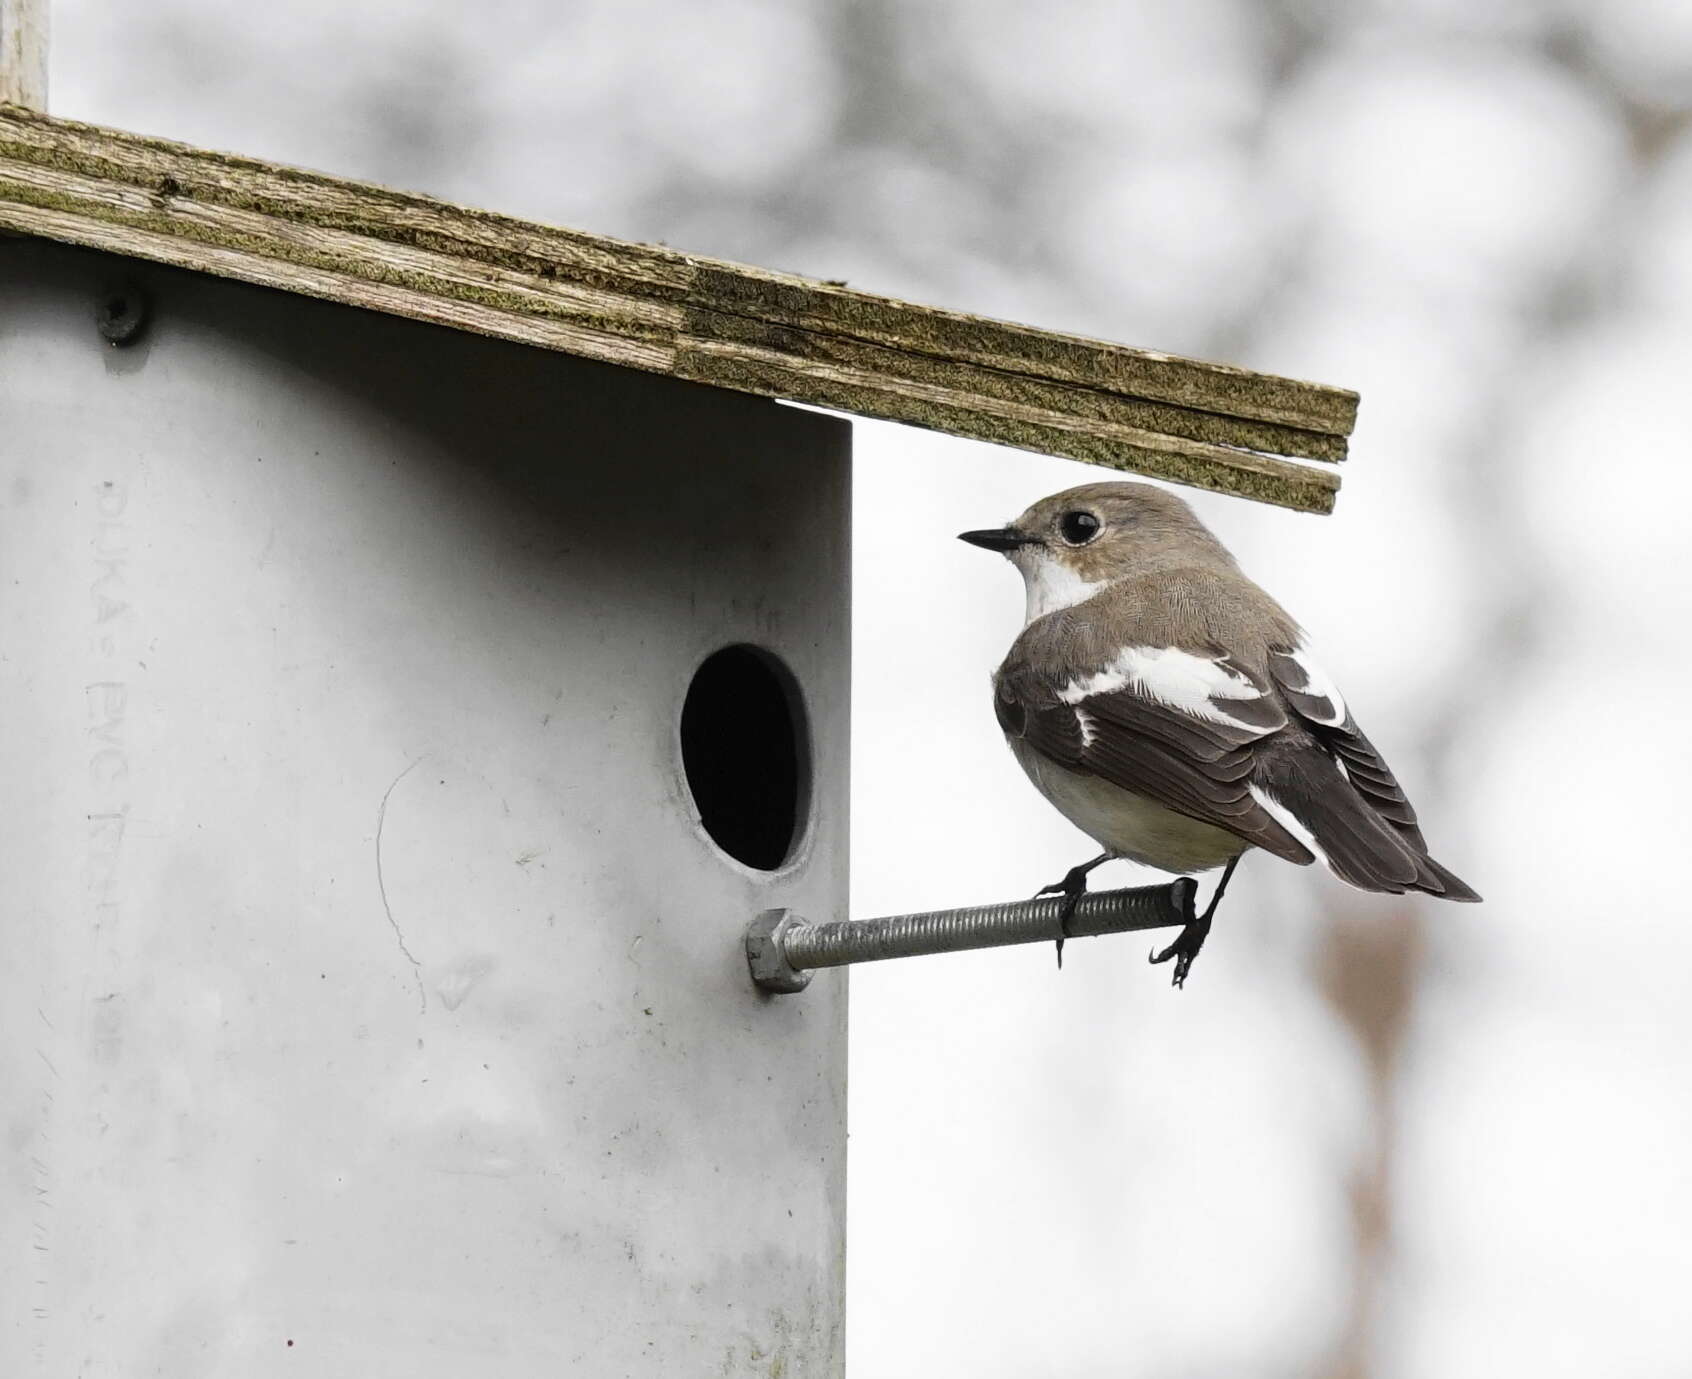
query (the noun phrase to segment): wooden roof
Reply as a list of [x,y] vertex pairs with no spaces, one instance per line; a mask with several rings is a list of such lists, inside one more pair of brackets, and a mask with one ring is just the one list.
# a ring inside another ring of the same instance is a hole
[[81,245],[681,378],[1067,457],[1307,511],[1331,512],[1358,398],[1349,391],[927,307],[823,282],[510,218],[365,184],[0,106],[0,230]]

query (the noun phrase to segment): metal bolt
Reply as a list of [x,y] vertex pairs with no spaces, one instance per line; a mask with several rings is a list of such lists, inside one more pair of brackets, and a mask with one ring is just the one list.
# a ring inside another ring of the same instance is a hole
[[96,324],[101,335],[115,347],[133,343],[144,329],[150,313],[150,305],[145,293],[134,283],[125,283],[105,293],[98,304],[96,311]]
[[1060,925],[1064,897],[1048,896],[999,904],[812,925],[786,908],[762,912],[747,930],[746,945],[752,980],[764,990],[788,993],[801,991],[810,980],[810,970],[852,963],[1186,925],[1195,918],[1196,882],[1182,877],[1169,885],[1094,893],[1081,897],[1064,933]]

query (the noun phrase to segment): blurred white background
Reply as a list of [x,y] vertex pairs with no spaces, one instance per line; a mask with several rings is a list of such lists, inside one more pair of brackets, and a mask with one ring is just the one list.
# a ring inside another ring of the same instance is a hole
[[[1679,871],[1690,814],[1676,788],[1692,757],[1674,694],[1690,673],[1686,405],[1692,373],[1692,5],[1678,0],[619,0],[384,3],[55,0],[52,106],[56,113],[329,170],[598,231],[811,274],[940,304],[1357,387],[1365,400],[1337,516],[1322,520],[1200,495],[1199,512],[1311,630],[1367,729],[1400,769],[1440,856],[1489,898],[1479,909],[1367,896],[1258,854],[1244,866],[1187,991],[1144,962],[1150,938],[1078,943],[1061,975],[1046,947],[865,968],[854,974],[849,1345],[855,1379],[913,1376],[1665,1376],[1692,1373],[1692,927]],[[854,912],[962,904],[1029,893],[1092,852],[1025,784],[995,730],[986,678],[1020,624],[1021,587],[1009,567],[952,540],[1097,471],[868,422],[858,427]],[[1103,885],[1152,880],[1123,863],[1099,874]]]

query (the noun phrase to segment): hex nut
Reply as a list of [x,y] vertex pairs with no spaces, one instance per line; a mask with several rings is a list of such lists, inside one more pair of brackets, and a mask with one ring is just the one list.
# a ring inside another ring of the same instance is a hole
[[810,983],[812,973],[795,968],[786,960],[784,938],[789,929],[805,922],[800,916],[784,907],[762,911],[752,922],[746,933],[746,950],[749,969],[753,981],[760,989],[775,993],[791,994],[801,991]]

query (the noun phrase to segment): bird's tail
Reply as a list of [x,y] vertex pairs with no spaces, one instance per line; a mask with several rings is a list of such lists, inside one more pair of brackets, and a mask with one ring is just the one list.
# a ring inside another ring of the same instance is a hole
[[1406,832],[1380,816],[1364,799],[1333,760],[1318,749],[1289,753],[1267,762],[1255,790],[1277,816],[1288,815],[1301,827],[1296,830],[1337,876],[1362,890],[1399,894],[1415,891],[1455,901],[1478,902],[1481,896],[1429,854],[1412,822]]
[[[1482,898],[1476,891],[1447,868],[1431,857],[1423,854],[1423,861],[1443,888],[1441,891],[1431,892],[1449,900],[1473,903],[1479,903]],[[1417,888],[1426,890],[1426,886]]]

